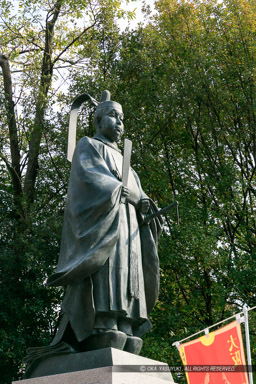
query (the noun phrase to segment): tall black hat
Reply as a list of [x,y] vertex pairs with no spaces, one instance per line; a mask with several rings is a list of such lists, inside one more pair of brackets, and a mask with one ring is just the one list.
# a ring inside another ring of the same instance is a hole
[[104,90],[102,93],[100,103],[98,103],[96,110],[95,116],[101,114],[101,111],[106,108],[111,108],[111,107],[115,108],[122,109],[122,106],[118,103],[114,101],[110,100],[111,96],[110,92],[108,90]]

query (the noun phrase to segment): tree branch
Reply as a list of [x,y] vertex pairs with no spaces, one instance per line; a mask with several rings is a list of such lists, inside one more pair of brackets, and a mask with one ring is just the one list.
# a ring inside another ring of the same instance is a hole
[[62,51],[53,61],[53,65],[57,62],[64,53],[77,41],[82,37],[85,33],[96,25],[96,20],[93,24],[86,28],[70,42]]

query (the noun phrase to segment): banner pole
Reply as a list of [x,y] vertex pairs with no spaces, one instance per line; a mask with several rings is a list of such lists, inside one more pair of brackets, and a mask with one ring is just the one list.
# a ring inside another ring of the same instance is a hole
[[[217,326],[235,317],[236,317],[241,314],[244,314],[244,311],[242,311],[225,319],[218,322],[208,327],[208,329],[210,329]],[[203,329],[181,340],[179,340],[179,344],[180,343],[191,338],[198,335],[199,334],[204,332],[205,330]],[[252,310],[256,309],[256,306],[253,306],[255,307],[247,308],[247,312]],[[171,344],[174,345],[175,345],[175,343]]]
[[252,369],[251,354],[250,343],[249,330],[248,313],[248,309],[247,305],[244,305],[243,308],[244,317],[245,321],[245,329],[246,341],[247,357],[248,369],[249,383],[252,384],[253,384],[253,376]]

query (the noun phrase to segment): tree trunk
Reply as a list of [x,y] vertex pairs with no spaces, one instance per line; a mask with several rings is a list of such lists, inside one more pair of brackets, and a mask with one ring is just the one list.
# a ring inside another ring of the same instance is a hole
[[21,195],[22,191],[21,179],[20,160],[20,155],[18,139],[17,125],[16,121],[15,112],[15,105],[13,100],[12,89],[12,81],[8,57],[4,55],[0,55],[0,65],[2,69],[3,74],[5,97],[5,101],[7,112],[7,117],[9,133],[10,140],[11,160],[11,164],[9,164],[8,168],[11,174],[12,180],[13,182],[14,194],[18,199]]

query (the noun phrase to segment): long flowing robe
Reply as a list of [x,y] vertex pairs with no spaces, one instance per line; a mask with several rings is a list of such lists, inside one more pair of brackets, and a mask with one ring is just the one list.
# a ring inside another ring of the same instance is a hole
[[[78,143],[73,157],[64,220],[61,248],[56,272],[46,281],[49,286],[67,286],[66,292],[62,305],[62,309],[78,341],[86,339],[91,333],[94,325],[95,313],[104,312],[111,312],[118,313],[134,322],[134,335],[142,336],[151,326],[148,316],[157,300],[159,287],[159,264],[157,252],[157,239],[161,232],[161,219],[157,218],[152,220],[150,224],[138,226],[139,213],[136,209],[137,203],[143,198],[147,198],[141,187],[139,179],[135,172],[130,168],[128,186],[130,192],[129,201],[124,204],[120,202],[122,185],[121,178],[123,157],[117,147],[102,136],[96,134],[93,138],[84,137]],[[150,212],[154,212],[157,208],[150,199]]]

